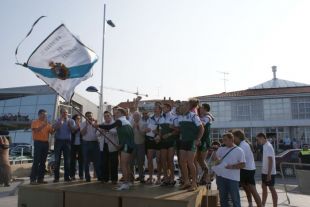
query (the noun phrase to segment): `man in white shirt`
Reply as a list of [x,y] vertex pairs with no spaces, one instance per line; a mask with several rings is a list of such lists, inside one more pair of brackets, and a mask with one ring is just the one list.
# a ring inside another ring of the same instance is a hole
[[[82,141],[83,146],[82,146],[84,161],[84,166],[85,176],[86,182],[90,182],[91,180],[89,172],[89,165],[91,161],[93,162],[96,173],[97,177],[98,175],[98,180],[100,180],[100,168],[99,164],[100,158],[100,152],[98,140],[97,135],[97,129],[92,126],[96,124],[96,120],[94,120],[92,116],[93,116],[92,112],[86,112],[85,115],[86,117],[89,121],[84,121],[80,126],[82,137],[83,143]],[[91,123],[89,123],[90,120]]]
[[267,190],[267,185],[271,193],[273,202],[273,206],[275,207],[277,206],[278,198],[277,193],[274,187],[275,182],[276,170],[275,155],[274,150],[271,144],[267,141],[267,137],[264,133],[260,133],[256,136],[258,143],[263,145],[263,149],[262,174],[262,188],[263,192],[262,197],[262,205],[265,206],[267,198],[268,193]]
[[240,170],[240,183],[246,193],[248,202],[249,203],[249,207],[253,207],[252,200],[252,195],[257,205],[257,207],[261,207],[262,205],[261,199],[256,189],[255,184],[255,172],[256,168],[253,153],[251,149],[251,146],[247,143],[245,139],[245,135],[243,131],[239,129],[235,129],[237,130],[233,130],[234,140],[235,144],[237,145],[244,151],[246,163],[244,168]]
[[227,133],[223,135],[223,142],[225,145],[225,147],[221,147],[217,150],[216,155],[216,159],[219,164],[212,168],[217,175],[217,181],[220,197],[220,201],[221,207],[229,207],[228,198],[229,194],[232,201],[234,207],[241,207],[239,189],[240,173],[240,169],[244,168],[246,162],[244,153],[242,149],[234,144],[234,137],[232,133]]

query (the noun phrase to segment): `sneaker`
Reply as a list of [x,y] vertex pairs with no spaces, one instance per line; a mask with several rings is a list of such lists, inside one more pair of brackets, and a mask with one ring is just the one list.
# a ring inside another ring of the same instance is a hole
[[37,185],[40,184],[34,181],[30,181],[30,185]]
[[47,184],[49,182],[42,180],[38,180],[37,183],[40,184]]
[[69,178],[65,178],[64,181],[67,182],[71,182],[71,179]]
[[119,191],[125,190],[129,190],[129,184],[128,183],[124,183],[117,188],[115,189]]

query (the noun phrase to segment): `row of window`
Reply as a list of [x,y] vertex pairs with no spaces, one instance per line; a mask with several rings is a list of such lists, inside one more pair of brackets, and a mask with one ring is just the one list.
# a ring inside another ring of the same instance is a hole
[[301,119],[310,119],[310,97],[300,97],[296,98],[270,99],[247,100],[229,101],[214,102],[210,102],[211,109],[212,113],[217,117],[217,121],[247,121],[254,120],[252,121],[263,120],[278,120]]

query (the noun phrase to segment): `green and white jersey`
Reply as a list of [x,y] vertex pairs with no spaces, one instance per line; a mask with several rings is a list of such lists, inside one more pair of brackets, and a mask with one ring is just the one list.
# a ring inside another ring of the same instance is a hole
[[178,118],[178,125],[180,129],[180,139],[183,141],[191,141],[196,140],[199,132],[199,126],[203,125],[200,119],[196,113],[192,112],[189,112],[185,115],[179,115]]
[[[176,128],[174,120],[177,118],[170,112],[169,112],[165,114],[164,113],[161,120],[160,118],[160,122],[159,122],[161,134],[164,135],[172,132],[175,130],[173,129],[175,126]],[[166,139],[162,140],[163,141],[169,141],[174,140],[175,136],[172,135]]]
[[202,137],[201,141],[206,141],[209,145],[210,147],[210,142],[211,142],[210,138],[210,134],[212,119],[209,115],[204,115],[206,116],[200,117],[200,119],[203,125],[205,130],[204,131],[203,137]]
[[130,123],[126,118],[127,117],[123,116],[117,119],[117,120],[121,122],[121,125],[116,128],[117,132],[117,133],[119,140],[120,145],[124,145],[126,144],[130,147],[134,147],[134,134],[133,129]]
[[150,129],[151,129],[151,131],[145,134],[149,137],[155,138],[154,137],[156,136],[154,132],[152,131],[155,130],[159,129],[159,125],[162,121],[163,117],[162,115],[158,116],[153,115],[152,117],[147,120],[147,128]]

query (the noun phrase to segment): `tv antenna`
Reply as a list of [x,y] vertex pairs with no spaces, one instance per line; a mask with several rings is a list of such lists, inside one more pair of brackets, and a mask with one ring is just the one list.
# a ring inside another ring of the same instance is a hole
[[219,73],[223,74],[223,79],[222,79],[224,83],[224,90],[226,94],[226,81],[228,81],[227,76],[228,74],[229,76],[229,73],[224,71],[216,71]]

